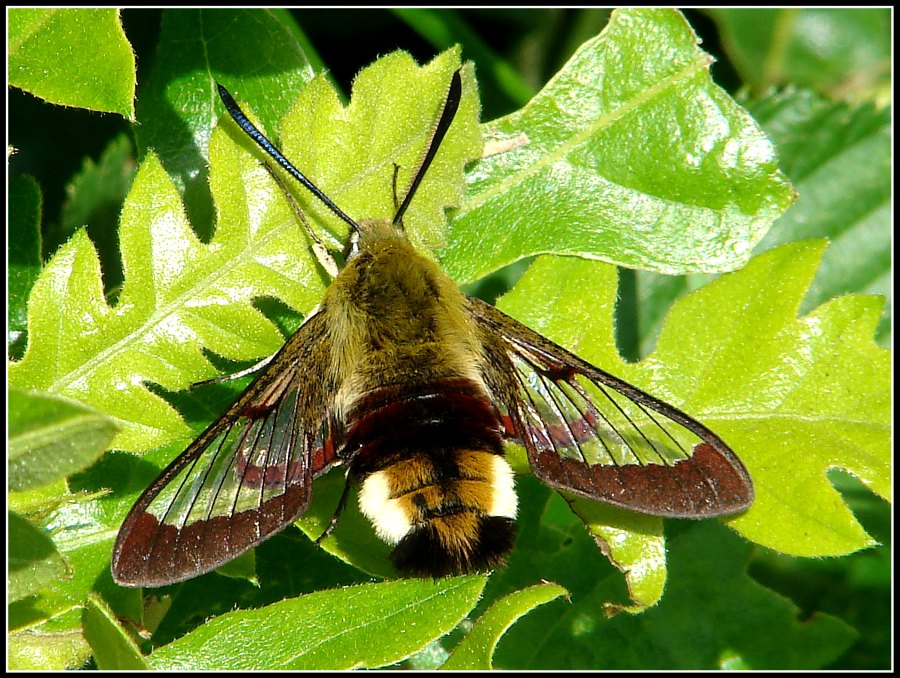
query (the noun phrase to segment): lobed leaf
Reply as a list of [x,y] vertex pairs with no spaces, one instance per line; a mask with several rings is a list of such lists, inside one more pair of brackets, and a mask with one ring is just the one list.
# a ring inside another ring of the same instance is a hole
[[[343,108],[334,89],[322,75],[310,82],[282,124],[282,151],[347,214],[357,220],[392,217],[395,209],[392,182],[395,163],[399,168],[397,183],[399,196],[404,196],[427,148],[454,70],[460,66],[458,49],[446,51],[421,69],[404,51],[390,54],[356,75],[350,104]],[[409,237],[422,250],[442,244],[447,224],[445,210],[461,203],[464,164],[480,154],[482,143],[477,124],[479,109],[477,90],[470,66],[463,69],[464,95],[450,129],[403,220]],[[347,227],[319,202],[304,194],[298,196],[301,207],[343,240]],[[385,116],[389,116],[390,124],[384,125]]]
[[[615,297],[615,272],[611,267],[576,259],[540,258],[499,306],[589,361],[687,412],[723,437],[747,465],[756,487],[756,502],[749,511],[727,522],[749,539],[787,554],[812,556],[847,554],[873,543],[826,478],[827,469],[838,466],[854,474],[882,497],[890,496],[889,352],[875,344],[871,336],[881,305],[875,297],[842,297],[801,318],[795,316],[821,256],[822,244],[809,242],[782,247],[755,258],[744,270],[726,276],[677,302],[668,317],[655,352],[639,363],[625,364],[614,348],[611,319]],[[604,543],[611,560],[624,570],[636,611],[659,600],[665,575],[660,520],[576,501],[574,507]],[[583,304],[583,293],[573,296],[565,290],[590,290],[594,305]]]
[[[284,206],[260,200],[250,192],[263,178],[250,160],[240,163],[233,143],[219,132],[213,153],[225,155],[223,176],[213,178],[213,192],[223,196],[223,220],[211,244],[200,243],[187,224],[175,188],[153,156],[149,156],[138,173],[123,211],[120,235],[125,278],[118,304],[112,308],[104,299],[96,253],[82,231],[76,234],[49,263],[33,287],[28,309],[29,343],[23,360],[10,366],[11,384],[75,398],[115,418],[122,429],[114,444],[121,449],[142,450],[189,434],[170,405],[146,389],[144,382],[152,381],[170,390],[178,390],[214,373],[202,351],[203,347],[233,359],[247,359],[276,348],[281,335],[251,305],[252,300],[287,281],[295,283],[282,292],[283,299],[299,307],[311,303],[303,291],[316,281],[313,266],[297,247],[294,261],[272,260],[272,244],[284,223],[290,223]],[[252,224],[246,200],[256,197]],[[238,320],[237,307],[244,311]]]

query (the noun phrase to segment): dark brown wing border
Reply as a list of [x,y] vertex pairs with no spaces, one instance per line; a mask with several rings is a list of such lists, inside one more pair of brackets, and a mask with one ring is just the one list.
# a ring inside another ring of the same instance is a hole
[[327,384],[328,355],[327,330],[323,316],[317,314],[305,322],[230,408],[177,457],[139,497],[121,527],[113,549],[111,569],[115,582],[128,586],[154,587],[175,583],[206,573],[238,556],[290,524],[306,510],[310,501],[312,480],[336,464],[331,426],[329,388]]
[[[508,434],[524,446],[533,474],[549,486],[622,508],[665,517],[701,519],[732,514],[748,509],[754,498],[752,479],[741,461],[720,437],[684,412],[591,365],[483,301],[469,297],[468,306],[475,319],[486,357],[482,368],[488,386],[508,421]],[[585,451],[593,446],[593,457]]]

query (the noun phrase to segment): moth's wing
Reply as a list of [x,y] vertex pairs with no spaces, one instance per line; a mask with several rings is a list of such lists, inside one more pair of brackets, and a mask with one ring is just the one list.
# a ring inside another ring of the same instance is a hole
[[549,486],[627,509],[664,517],[705,518],[736,513],[752,505],[754,494],[751,478],[740,460],[717,434],[676,408],[595,367],[484,302],[470,297],[468,302],[486,353],[482,373],[499,407],[509,436],[524,445],[533,474]]
[[119,584],[131,586],[162,586],[203,574],[240,555],[289,524],[305,511],[310,501],[311,480],[336,464],[335,444],[330,417],[332,389],[327,384],[329,357],[325,321],[320,313],[307,320],[224,415],[209,426],[140,496],[120,529],[112,554],[112,575]]

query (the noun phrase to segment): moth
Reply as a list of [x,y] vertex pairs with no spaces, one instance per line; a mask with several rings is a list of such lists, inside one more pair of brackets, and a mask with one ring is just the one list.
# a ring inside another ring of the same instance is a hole
[[481,300],[463,294],[438,265],[415,250],[405,234],[402,219],[456,114],[462,91],[460,71],[454,73],[424,157],[402,202],[398,200],[394,175],[395,214],[392,220],[353,221],[287,159],[248,119],[222,85],[218,90],[228,113],[263,150],[353,230],[345,265],[331,282],[322,301],[240,397],[161,473],[138,499],[120,529],[112,555],[112,576],[121,585],[151,587],[179,582],[213,570],[290,525],[309,508],[314,480],[338,465],[346,469],[345,485],[332,528],[353,487],[358,488],[358,505],[381,539],[393,546],[392,559],[399,573],[436,577],[500,567],[514,545],[517,504],[513,472],[503,453],[507,443],[523,446],[533,475],[552,488],[638,512],[667,517],[700,519],[737,513],[752,505],[753,483],[742,462],[715,433],[677,408],[592,365]]

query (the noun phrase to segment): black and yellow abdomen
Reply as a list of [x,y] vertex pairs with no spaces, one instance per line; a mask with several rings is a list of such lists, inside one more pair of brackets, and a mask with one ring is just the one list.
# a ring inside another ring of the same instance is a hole
[[487,569],[501,565],[514,542],[516,506],[513,473],[503,455],[503,446],[497,417],[481,386],[469,379],[457,378],[428,383],[396,384],[369,393],[359,401],[350,417],[352,423],[346,447],[353,455],[349,475],[360,483],[359,503],[362,511],[372,522],[380,538],[395,546],[393,557],[397,570],[416,575],[440,576]]

